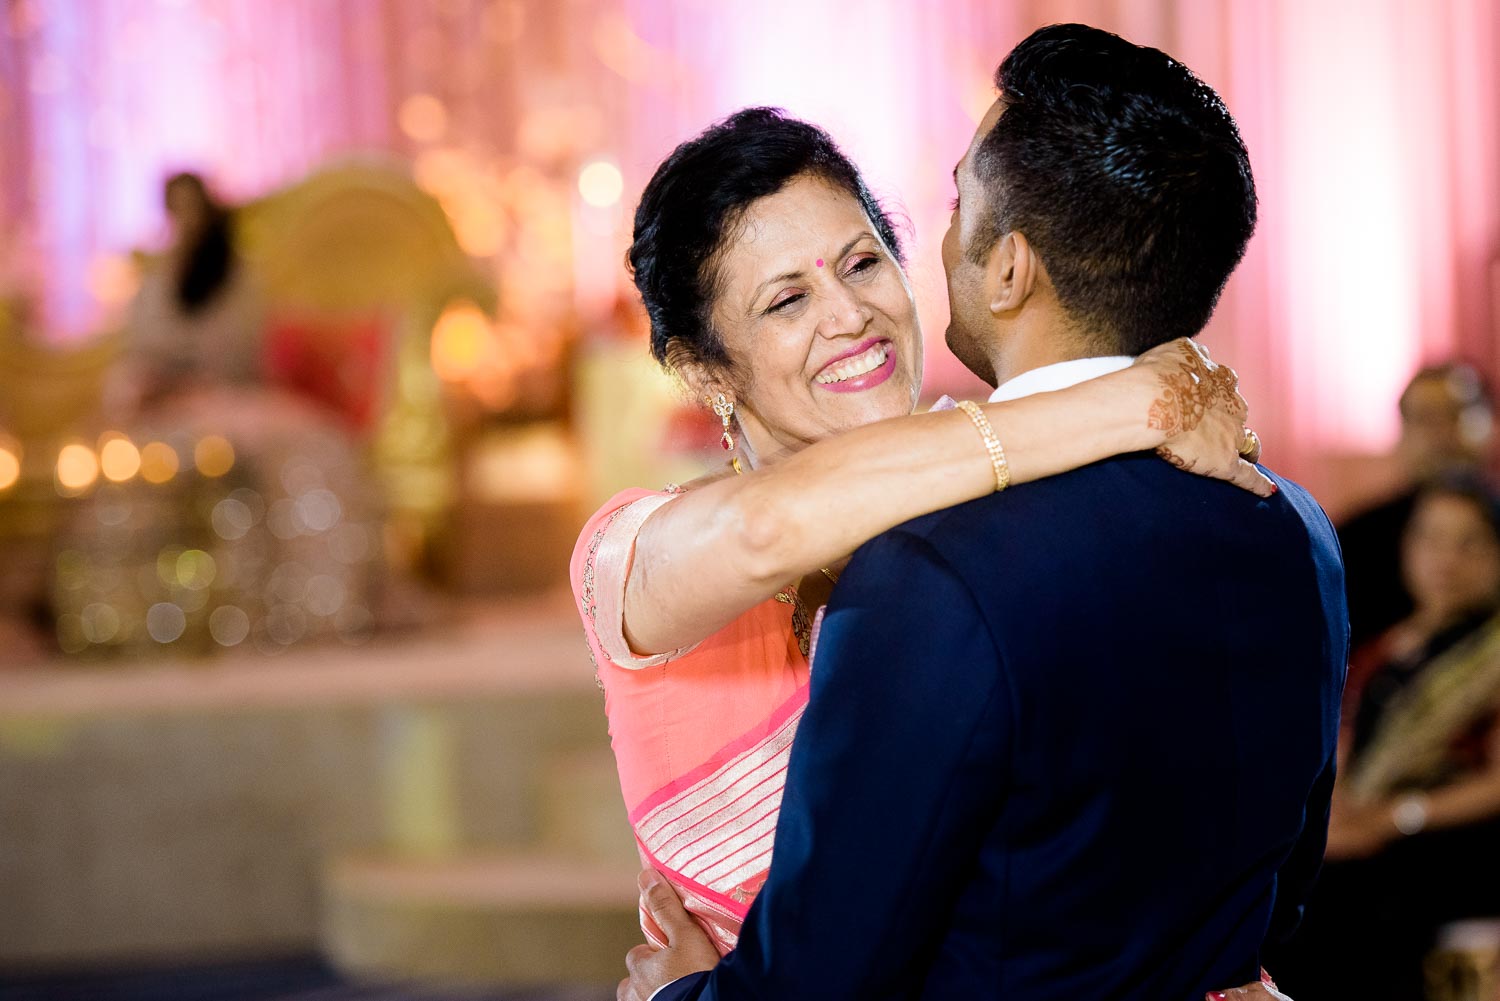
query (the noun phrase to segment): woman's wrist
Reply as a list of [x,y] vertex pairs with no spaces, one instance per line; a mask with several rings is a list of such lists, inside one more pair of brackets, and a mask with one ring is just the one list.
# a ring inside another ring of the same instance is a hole
[[[1153,449],[1166,440],[1163,432],[1150,428],[1148,418],[1155,391],[1150,378],[1131,368],[1060,390],[1013,401],[986,404],[981,408],[995,429],[1008,457],[1013,483],[1025,483],[1116,455]],[[974,435],[975,456],[989,466],[982,437]]]
[[1165,431],[1151,420],[1152,411],[1161,397],[1162,386],[1157,374],[1147,367],[1135,365],[1082,385],[1101,392],[1107,425],[1118,435],[1122,453],[1153,450],[1167,443],[1168,437]]

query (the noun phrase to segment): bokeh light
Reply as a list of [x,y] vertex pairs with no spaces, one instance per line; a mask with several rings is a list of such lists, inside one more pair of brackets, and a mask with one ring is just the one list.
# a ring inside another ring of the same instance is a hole
[[398,113],[398,121],[403,133],[416,142],[434,142],[441,139],[447,128],[448,118],[447,110],[441,101],[433,95],[423,93],[409,96],[401,103]]
[[99,455],[103,476],[112,482],[119,483],[125,482],[134,477],[141,467],[141,453],[130,440],[124,436],[116,435],[107,437],[100,449]]
[[91,447],[81,443],[70,443],[61,449],[57,460],[56,473],[59,490],[68,495],[76,495],[85,491],[94,484],[99,475],[99,459]]
[[180,459],[175,449],[165,442],[155,441],[148,444],[141,449],[140,475],[149,482],[156,484],[166,483],[176,475],[180,467]]
[[182,608],[175,604],[167,602],[152,605],[146,615],[147,632],[156,643],[165,644],[173,642],[181,637],[186,627],[186,616]]
[[310,611],[319,616],[332,616],[342,607],[345,596],[345,588],[342,582],[335,577],[327,574],[314,575],[308,582],[305,597],[305,604]]
[[597,208],[605,208],[615,205],[620,201],[624,188],[624,179],[619,168],[613,163],[606,160],[597,160],[585,166],[579,174],[578,187],[581,196],[586,203]]
[[432,364],[439,377],[449,381],[459,381],[476,371],[484,359],[490,345],[491,335],[489,321],[478,308],[470,304],[452,306],[443,313],[432,333],[431,352]]
[[255,518],[249,506],[241,499],[231,496],[218,502],[212,511],[210,520],[215,533],[228,542],[243,538],[249,531],[255,522]]
[[0,491],[8,490],[18,482],[21,470],[21,450],[19,445],[11,442],[2,442],[0,446]]
[[224,437],[217,435],[209,435],[198,441],[194,449],[194,458],[195,466],[202,475],[209,477],[218,477],[224,475],[233,467],[235,460],[235,452],[231,443]]
[[307,629],[307,617],[300,607],[288,603],[274,605],[269,611],[265,621],[267,634],[274,643],[284,647],[293,644],[303,636]]
[[236,646],[248,636],[250,629],[250,620],[248,614],[238,606],[225,606],[217,607],[209,616],[209,628],[211,636],[220,645],[226,647]]
[[98,601],[84,607],[80,615],[81,631],[88,642],[94,644],[103,644],[114,640],[120,631],[121,621],[119,614],[113,606]]
[[279,566],[272,572],[267,589],[267,594],[279,598],[283,603],[293,604],[303,601],[306,596],[308,587],[313,575],[307,566],[295,561],[290,561]]
[[167,587],[176,587],[179,583],[177,575],[178,560],[186,550],[179,546],[168,546],[160,550],[156,558],[155,567],[156,578],[163,585]]
[[302,535],[306,526],[301,518],[297,503],[289,498],[280,498],[273,502],[266,515],[267,525],[273,536],[282,541],[289,541]]
[[324,532],[334,527],[342,515],[342,507],[336,495],[325,487],[305,492],[297,501],[298,517],[307,530],[312,533]]
[[217,572],[216,564],[212,556],[203,550],[195,549],[187,549],[177,557],[175,571],[176,581],[183,587],[194,591],[206,589],[213,583]]

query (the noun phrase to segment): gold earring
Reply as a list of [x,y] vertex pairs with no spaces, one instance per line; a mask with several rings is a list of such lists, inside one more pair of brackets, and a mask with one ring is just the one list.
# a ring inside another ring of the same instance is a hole
[[734,413],[734,405],[723,393],[719,393],[712,401],[713,412],[722,420],[723,432],[720,442],[722,448],[727,451],[732,451],[735,447],[735,440],[731,431],[731,423]]

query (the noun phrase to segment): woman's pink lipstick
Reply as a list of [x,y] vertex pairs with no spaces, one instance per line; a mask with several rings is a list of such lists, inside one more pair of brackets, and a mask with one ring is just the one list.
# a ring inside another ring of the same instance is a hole
[[877,368],[862,374],[839,382],[825,383],[814,382],[815,387],[833,392],[844,393],[861,392],[875,387],[888,380],[895,370],[896,364],[896,351],[893,343],[877,338],[830,361],[820,372],[836,366],[846,359],[860,355],[883,342],[886,346],[887,356],[885,361]]

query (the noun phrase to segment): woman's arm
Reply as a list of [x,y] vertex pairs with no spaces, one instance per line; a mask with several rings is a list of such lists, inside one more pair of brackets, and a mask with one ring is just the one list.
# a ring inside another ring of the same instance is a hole
[[[1395,798],[1362,806],[1336,806],[1330,823],[1327,858],[1335,861],[1370,857],[1410,833],[1420,837],[1422,833],[1465,826],[1500,816],[1500,769],[1493,766],[1483,773],[1463,779],[1425,795]],[[1422,811],[1420,834],[1409,828],[1403,831],[1397,815],[1409,800],[1418,802]]]
[[[1351,803],[1345,793],[1336,794],[1329,829],[1328,859],[1335,860],[1367,858],[1407,835],[1460,827],[1500,817],[1500,726],[1495,726],[1489,736],[1489,763],[1484,769],[1423,794],[1399,795],[1367,804]],[[1416,828],[1409,827],[1410,817],[1404,821],[1399,814],[1410,809],[1414,803],[1418,812]]]
[[[790,582],[846,556],[870,538],[911,518],[987,495],[995,489],[994,473],[980,436],[965,413],[952,411],[914,415],[880,422],[838,435],[747,476],[725,478],[691,491],[649,516],[639,532],[624,598],[624,633],[633,651],[647,655],[699,642]],[[1182,341],[1151,352],[1132,368],[1064,390],[983,407],[1006,451],[1014,484],[1064,472],[1116,454],[1171,446],[1171,461],[1185,468],[1232,481],[1265,497],[1275,488],[1236,453],[1243,434],[1244,403],[1233,390],[1232,375],[1212,365],[1195,345]]]
[[[1444,830],[1500,817],[1500,724],[1491,728],[1488,743],[1488,765],[1480,771],[1433,790],[1418,800],[1425,811],[1422,824],[1422,831]],[[1400,835],[1396,812],[1402,801],[1400,796],[1385,805],[1381,819],[1391,837]]]
[[1434,791],[1427,796],[1425,830],[1438,830],[1466,825],[1500,816],[1500,767],[1491,766],[1488,770]]

